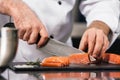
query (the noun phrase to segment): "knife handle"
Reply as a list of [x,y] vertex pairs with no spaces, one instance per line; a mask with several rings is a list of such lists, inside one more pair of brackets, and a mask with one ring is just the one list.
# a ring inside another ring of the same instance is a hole
[[[40,46],[43,47],[47,44],[49,40],[54,38],[55,37],[51,36],[49,37],[48,37],[47,41],[42,45]],[[38,33],[38,37],[36,43],[37,45],[41,37]]]
[[[38,37],[36,43],[37,44],[38,43],[41,37],[38,33]],[[54,38],[51,34],[50,37],[52,40]],[[49,41],[49,38],[48,39]]]

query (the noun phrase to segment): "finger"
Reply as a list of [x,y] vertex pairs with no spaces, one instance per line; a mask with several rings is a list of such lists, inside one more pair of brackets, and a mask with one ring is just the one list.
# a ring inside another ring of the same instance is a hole
[[97,30],[96,37],[96,41],[94,49],[92,56],[95,58],[98,58],[101,52],[103,45],[103,41],[104,43],[103,38],[103,31],[99,30]]
[[37,45],[39,47],[40,47],[45,44],[45,43],[48,39],[48,34],[45,28],[42,28],[40,31],[41,38],[40,39]]
[[36,43],[38,36],[38,30],[33,30],[31,34],[30,33],[30,37],[28,41],[29,44],[33,44]]
[[29,31],[28,29],[24,35],[23,39],[24,41],[28,41],[32,32],[30,28]]
[[108,48],[109,45],[109,41],[107,36],[105,34],[104,37],[104,43],[103,47],[101,51],[101,54],[105,53]]
[[88,37],[86,33],[83,34],[85,35],[83,35],[81,40],[80,43],[79,49],[81,50],[85,50],[86,46],[87,48],[88,43],[87,40],[88,42]]
[[93,31],[89,34],[88,39],[88,54],[92,55],[92,54],[94,50],[95,43],[96,39],[96,33],[94,33]]
[[18,31],[18,35],[20,39],[23,39],[23,37],[26,31],[25,29],[19,29]]

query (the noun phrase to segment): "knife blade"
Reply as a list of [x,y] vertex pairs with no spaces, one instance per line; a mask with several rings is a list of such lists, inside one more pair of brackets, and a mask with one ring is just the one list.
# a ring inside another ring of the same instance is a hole
[[85,52],[76,48],[70,46],[57,40],[50,38],[49,38],[45,45],[39,48],[36,48],[39,50],[44,52],[48,54],[51,54],[57,56],[67,56],[74,53],[85,53]]

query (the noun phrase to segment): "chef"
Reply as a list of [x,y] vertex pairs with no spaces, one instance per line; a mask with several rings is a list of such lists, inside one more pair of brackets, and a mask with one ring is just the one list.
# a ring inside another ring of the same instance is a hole
[[[47,41],[48,37],[52,36],[55,39],[65,43],[71,46],[71,40],[70,33],[71,35],[73,25],[72,24],[72,11],[75,4],[76,0],[0,0],[0,11],[1,15],[0,16],[0,20],[1,26],[8,22],[13,21],[15,25],[18,30],[19,40],[19,44],[17,53],[16,57],[14,61],[33,61],[37,59],[38,57],[41,60],[45,57],[51,56],[51,54],[47,54],[44,52],[40,52],[36,47],[40,47]],[[92,55],[94,58],[99,59],[102,53],[103,53],[111,46],[118,36],[120,31],[120,26],[118,26],[119,14],[119,0],[81,0],[80,7],[79,5],[80,10],[82,13],[86,18],[87,23],[87,27],[88,27],[84,33],[81,40],[79,49],[84,50],[88,48],[88,54]],[[42,36],[41,37],[37,44],[35,44],[38,38],[38,35]]]

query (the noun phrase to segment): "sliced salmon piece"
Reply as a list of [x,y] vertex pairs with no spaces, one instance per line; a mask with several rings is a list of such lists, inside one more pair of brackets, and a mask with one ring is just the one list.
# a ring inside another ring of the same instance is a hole
[[68,66],[69,65],[69,61],[68,57],[64,57],[60,56],[61,57],[56,56],[52,56],[52,57],[45,58],[42,62],[41,65],[44,66],[53,67],[57,67]]
[[69,57],[69,62],[72,64],[89,64],[90,62],[89,55],[86,53],[73,53],[75,54],[71,54]]
[[90,63],[89,56],[87,53],[74,53],[76,54],[71,54],[71,55],[67,57],[59,56],[53,56],[45,58],[42,62],[43,63],[40,63],[41,66],[54,67],[58,67],[69,66],[69,64],[89,64]]
[[120,64],[120,55],[112,53],[106,53],[102,55],[102,60],[109,63],[114,64]]

